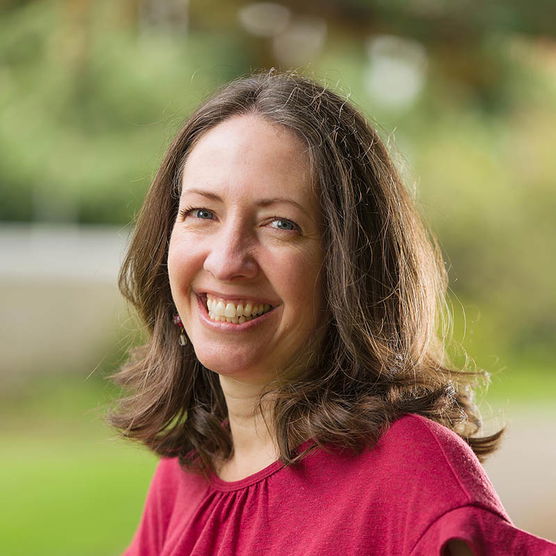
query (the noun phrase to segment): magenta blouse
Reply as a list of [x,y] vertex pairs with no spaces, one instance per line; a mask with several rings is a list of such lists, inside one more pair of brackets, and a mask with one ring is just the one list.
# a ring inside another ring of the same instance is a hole
[[[450,539],[463,539],[477,555],[556,555],[556,545],[516,528],[512,523],[474,453],[455,433],[436,423],[417,415],[407,415],[394,423],[375,446],[356,456],[336,449],[330,452],[318,448],[306,456],[297,466],[285,466],[279,461],[240,481],[226,482],[215,476],[208,480],[180,468],[176,459],[161,459],[153,478],[140,525],[124,556],[195,556],[394,555],[439,555]],[[312,445],[309,440],[301,448]]]

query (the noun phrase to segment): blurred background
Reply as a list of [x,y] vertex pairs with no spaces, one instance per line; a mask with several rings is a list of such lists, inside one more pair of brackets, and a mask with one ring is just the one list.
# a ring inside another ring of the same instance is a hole
[[134,318],[118,296],[116,277],[135,214],[171,138],[193,107],[222,83],[258,68],[295,68],[346,95],[376,124],[444,251],[450,273],[456,362],[489,370],[492,376],[490,390],[479,393],[488,431],[507,422],[507,441],[485,466],[516,525],[556,542],[555,341],[556,319],[554,243],[556,239],[556,5],[548,0],[492,0],[486,4],[465,0],[320,0],[265,2],[230,0],[5,0],[0,3],[0,433],[3,457],[0,463],[0,549],[3,554],[118,555],[129,542],[140,517],[155,458],[139,447],[125,444],[103,422],[103,413],[118,391],[104,378],[119,365],[138,336]]

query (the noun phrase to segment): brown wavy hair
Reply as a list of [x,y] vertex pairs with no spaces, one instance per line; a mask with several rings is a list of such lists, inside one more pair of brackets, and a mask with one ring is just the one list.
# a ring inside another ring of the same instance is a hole
[[188,153],[205,132],[232,116],[254,113],[297,134],[307,146],[314,181],[318,189],[322,216],[325,259],[323,281],[328,318],[323,341],[301,373],[287,375],[269,385],[261,397],[272,395],[272,418],[281,460],[290,465],[303,456],[295,448],[311,437],[319,446],[338,446],[358,452],[374,443],[391,423],[408,412],[423,415],[452,429],[468,443],[480,459],[496,449],[502,431],[491,436],[477,437],[481,427],[479,412],[473,402],[473,387],[484,372],[459,370],[449,365],[440,324],[445,311],[446,273],[439,247],[426,229],[383,144],[375,130],[353,106],[331,90],[298,75],[271,71],[240,78],[226,85],[197,109],[184,125],[169,148],[144,201],[119,278],[120,291],[136,309],[148,332],[148,342],[132,351],[129,361],[111,378],[126,390],[107,418],[125,437],[139,441],[161,456],[178,457],[181,465],[205,474],[215,471],[215,462],[228,459],[234,453],[225,400],[216,373],[204,368],[196,358],[191,344],[179,346],[167,269],[168,243],[178,208],[182,168]]

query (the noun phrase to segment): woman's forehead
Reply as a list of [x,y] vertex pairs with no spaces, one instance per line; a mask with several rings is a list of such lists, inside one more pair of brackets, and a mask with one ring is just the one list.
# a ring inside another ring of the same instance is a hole
[[280,125],[270,123],[259,116],[250,114],[230,118],[207,131],[196,143],[186,160],[182,177],[182,194],[199,187],[212,191],[216,194],[239,190],[270,198],[285,195],[307,201],[313,196],[310,162],[305,144],[291,131]]
[[215,157],[232,156],[246,160],[253,156],[264,156],[268,162],[304,163],[308,162],[305,144],[295,133],[284,126],[271,122],[256,114],[246,114],[231,117],[211,128],[200,136],[191,150],[186,161],[186,165],[190,165],[199,158],[209,156]]

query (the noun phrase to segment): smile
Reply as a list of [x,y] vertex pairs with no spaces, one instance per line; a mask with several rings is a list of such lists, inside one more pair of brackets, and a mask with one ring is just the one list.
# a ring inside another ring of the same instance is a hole
[[247,300],[229,300],[217,297],[207,293],[204,297],[205,304],[208,316],[213,322],[225,322],[235,324],[241,324],[258,318],[271,311],[274,307],[267,303],[258,303]]
[[212,320],[219,321],[224,321],[239,324],[258,317],[270,310],[271,306],[267,304],[253,304],[248,302],[235,304],[229,301],[220,300],[207,298],[207,308],[209,316]]

